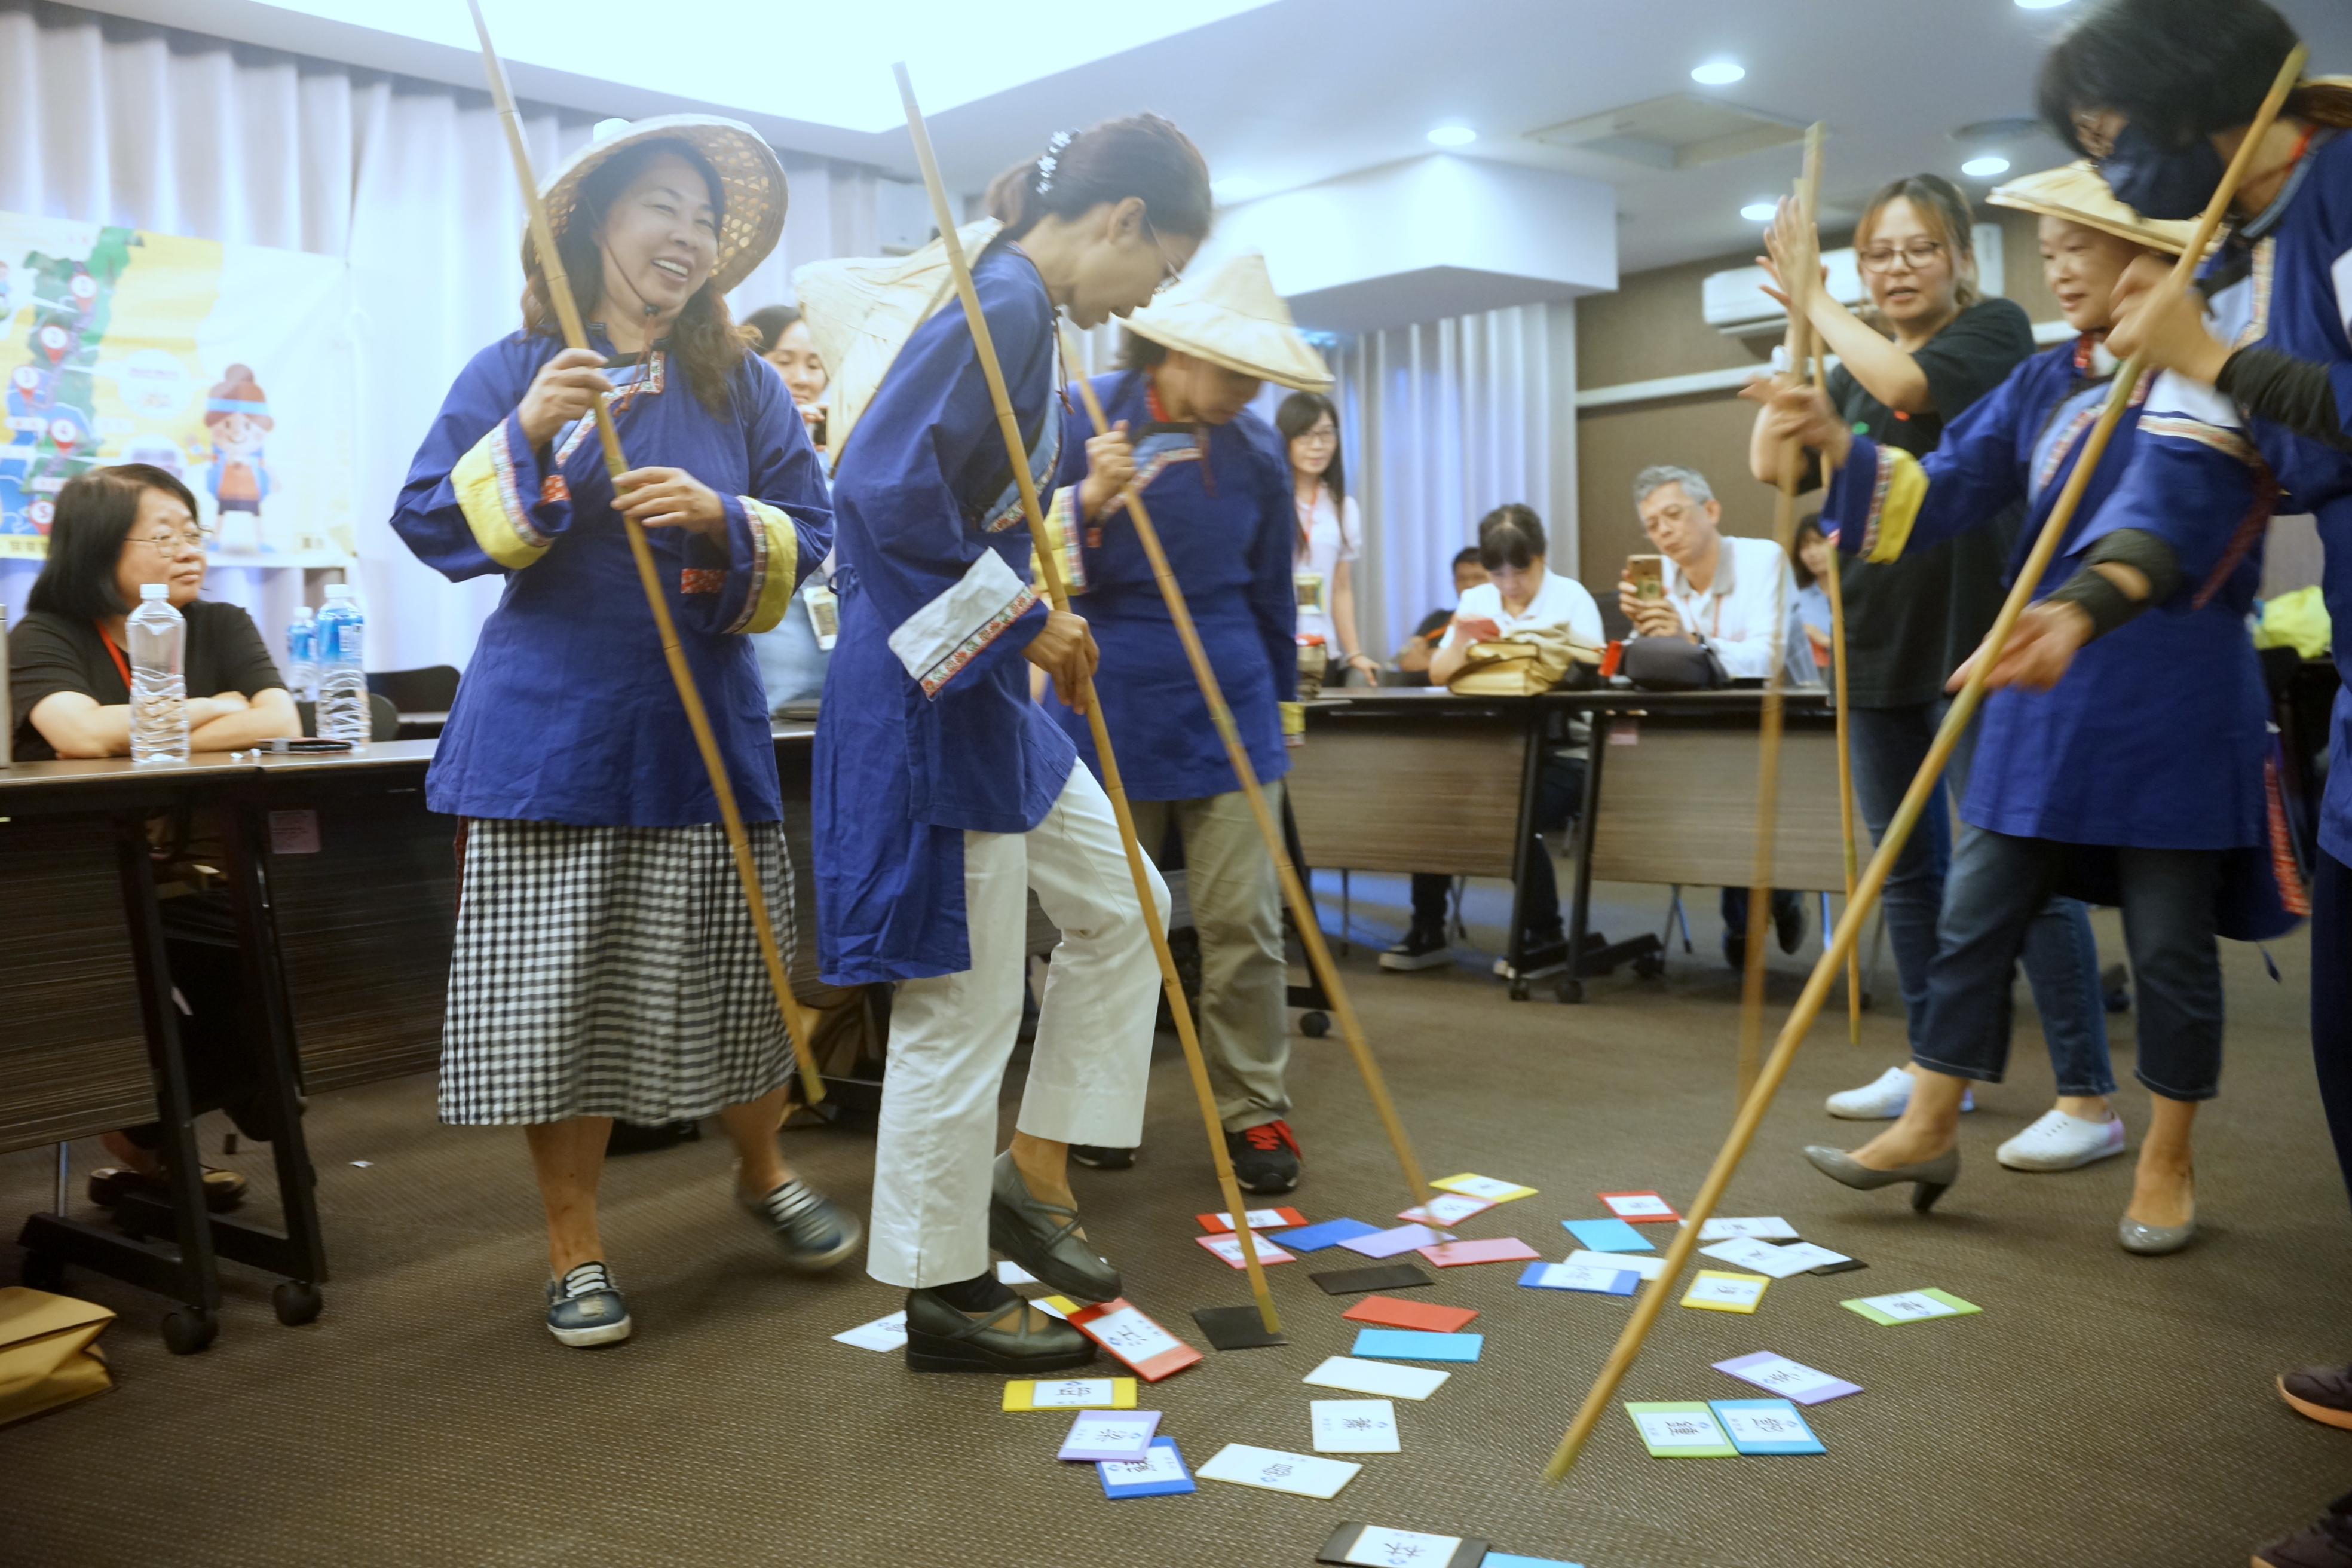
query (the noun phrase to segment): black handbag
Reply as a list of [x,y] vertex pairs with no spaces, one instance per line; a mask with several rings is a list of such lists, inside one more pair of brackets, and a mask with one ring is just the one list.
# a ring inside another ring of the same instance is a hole
[[1646,636],[1632,638],[1624,644],[1620,670],[1636,689],[1657,691],[1715,690],[1728,685],[1727,674],[1712,646],[1677,637]]

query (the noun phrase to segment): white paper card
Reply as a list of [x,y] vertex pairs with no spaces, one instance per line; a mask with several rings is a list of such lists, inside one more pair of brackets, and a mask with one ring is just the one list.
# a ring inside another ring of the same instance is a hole
[[1800,1242],[1779,1247],[1783,1263],[1790,1266],[1791,1273],[1851,1261],[1849,1258],[1815,1244]]
[[1572,1252],[1566,1260],[1567,1264],[1596,1267],[1635,1273],[1644,1281],[1654,1281],[1664,1276],[1667,1260],[1664,1256],[1597,1252],[1580,1249]]
[[1037,1283],[1035,1277],[1015,1263],[1010,1260],[1001,1260],[995,1265],[997,1277],[1000,1282],[1009,1285],[1017,1285]]
[[1738,1401],[1717,1406],[1717,1414],[1735,1443],[1787,1444],[1792,1441],[1802,1442],[1812,1436],[1801,1418],[1794,1420],[1777,1404],[1769,1409],[1743,1408]]
[[1313,1447],[1318,1452],[1360,1453],[1394,1453],[1402,1451],[1392,1403],[1384,1399],[1365,1400],[1311,1400]]
[[907,1344],[906,1312],[902,1310],[832,1336],[837,1342],[877,1352],[893,1352],[902,1349]]
[[1343,1559],[1347,1563],[1366,1565],[1370,1568],[1416,1568],[1449,1563],[1461,1545],[1461,1538],[1379,1527],[1366,1527]]
[[1444,1226],[1450,1226],[1495,1206],[1494,1202],[1486,1198],[1448,1193],[1437,1194],[1428,1205],[1416,1205],[1399,1215],[1402,1219]]
[[1547,1265],[1539,1278],[1542,1288],[1606,1291],[1613,1286],[1617,1273],[1625,1271],[1614,1264],[1604,1261],[1591,1264],[1566,1263]]
[[1917,1321],[1958,1314],[1954,1308],[1918,1292],[1904,1292],[1865,1299],[1866,1303],[1888,1316],[1900,1320]]
[[1325,1500],[1334,1497],[1363,1467],[1353,1463],[1231,1443],[1196,1471],[1199,1478]]
[[1696,1279],[1685,1296],[1686,1300],[1717,1302],[1738,1306],[1750,1306],[1760,1300],[1763,1286],[1759,1280],[1727,1279]]
[[1182,1343],[1131,1306],[1089,1321],[1085,1327],[1099,1342],[1133,1366],[1183,1348]]
[[1492,1202],[1501,1202],[1521,1191],[1519,1184],[1483,1176],[1465,1176],[1456,1179],[1451,1185],[1454,1190]]
[[1634,1417],[1647,1443],[1654,1448],[1718,1448],[1727,1446],[1727,1440],[1710,1412],[1701,1410],[1680,1412],[1640,1412]]
[[1066,1450],[1108,1454],[1122,1450],[1121,1458],[1139,1458],[1149,1449],[1157,1423],[1144,1415],[1129,1411],[1087,1411],[1079,1413],[1063,1446]]
[[1109,1405],[1116,1397],[1116,1379],[1093,1379],[1089,1380],[1070,1380],[1055,1383],[1038,1381],[1032,1391],[1031,1406],[1034,1409],[1074,1408]]
[[1775,1216],[1739,1218],[1710,1218],[1702,1225],[1700,1238],[1701,1242],[1712,1242],[1744,1237],[1769,1240],[1795,1240],[1799,1234],[1785,1219]]
[[1424,1400],[1452,1375],[1447,1371],[1337,1356],[1328,1358],[1302,1379],[1306,1384],[1392,1398]]
[[1843,1261],[1842,1256],[1807,1243],[1785,1247],[1750,1238],[1738,1238],[1699,1248],[1704,1254],[1771,1279],[1782,1279],[1827,1262]]
[[1783,1357],[1777,1358],[1740,1367],[1735,1374],[1744,1380],[1793,1398],[1800,1398],[1825,1387],[1850,1387],[1846,1381]]
[[1033,1298],[1028,1300],[1028,1305],[1055,1319],[1066,1321],[1067,1313],[1045,1299]]
[[1154,1445],[1143,1459],[1129,1461],[1102,1461],[1105,1475],[1111,1483],[1121,1487],[1151,1482],[1181,1480],[1187,1479],[1181,1462],[1173,1447]]
[[1673,1214],[1672,1207],[1660,1197],[1647,1194],[1608,1195],[1602,1200],[1618,1217],[1629,1220],[1645,1217],[1666,1217]]
[[[1227,1233],[1196,1238],[1202,1247],[1231,1266],[1237,1268],[1244,1267],[1240,1238],[1234,1235]],[[1288,1260],[1292,1256],[1254,1231],[1250,1235],[1255,1254],[1261,1264]]]

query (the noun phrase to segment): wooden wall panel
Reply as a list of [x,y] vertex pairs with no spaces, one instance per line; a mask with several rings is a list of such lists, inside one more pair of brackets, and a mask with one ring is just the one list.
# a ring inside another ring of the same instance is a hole
[[[1606,746],[1593,854],[1596,879],[1705,887],[1746,886],[1753,875],[1759,740],[1752,727],[1674,727],[1639,723],[1634,743]],[[1784,733],[1779,784],[1774,884],[1783,889],[1843,893],[1833,731],[1822,726],[1790,727]],[[1856,821],[1858,863],[1866,861],[1871,849],[1866,830]]]
[[1306,863],[1313,868],[1414,871],[1508,877],[1513,868],[1526,742],[1526,724],[1518,719],[1461,715],[1435,729],[1425,720],[1341,719],[1314,726],[1308,742],[1294,753],[1289,784]]

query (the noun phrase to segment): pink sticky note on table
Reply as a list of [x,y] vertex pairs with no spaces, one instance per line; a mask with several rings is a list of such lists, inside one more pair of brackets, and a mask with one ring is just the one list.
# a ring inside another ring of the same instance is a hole
[[1540,1256],[1538,1251],[1516,1237],[1447,1242],[1418,1248],[1421,1255],[1438,1267],[1536,1259]]
[[1445,1238],[1439,1233],[1419,1224],[1408,1224],[1401,1226],[1360,1237],[1341,1242],[1340,1246],[1370,1258],[1385,1258],[1405,1251],[1430,1246]]

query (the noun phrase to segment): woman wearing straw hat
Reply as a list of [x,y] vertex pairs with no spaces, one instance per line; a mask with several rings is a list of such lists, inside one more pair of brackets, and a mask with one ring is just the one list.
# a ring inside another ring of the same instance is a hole
[[[625,533],[624,513],[644,525],[785,940],[793,930],[789,868],[766,706],[748,633],[772,626],[830,541],[830,518],[814,454],[782,381],[749,352],[728,315],[723,295],[766,256],[781,233],[787,191],[776,155],[747,126],[713,117],[675,116],[641,122],[579,152],[550,181],[545,205],[595,349],[564,350],[536,251],[525,241],[524,328],[480,352],[459,376],[415,458],[393,523],[418,557],[454,580],[506,575],[427,777],[430,805],[461,817],[462,898],[447,1009],[440,1100],[447,1122],[524,1124],[550,1230],[546,1325],[566,1345],[625,1340],[633,1323],[599,1239],[594,1194],[611,1119],[651,1124],[719,1113],[739,1153],[737,1197],[799,1268],[828,1268],[856,1250],[858,1223],[786,1171],[774,1142],[793,1059],[709,785],[670,679]],[[609,480],[589,410],[607,397],[634,471]]]
[[[2000,1081],[2007,1060],[2009,978],[2036,910],[2053,890],[2122,907],[2139,1009],[2137,1075],[2153,1097],[2132,1197],[2117,1230],[2126,1251],[2158,1255],[2186,1247],[2195,1230],[2189,1132],[2199,1103],[2217,1093],[2224,1032],[2219,935],[2260,941],[2293,925],[2270,858],[2266,698],[2243,618],[2254,584],[2245,576],[2182,616],[2148,617],[2099,645],[2050,692],[1999,691],[1985,705],[1948,888],[1910,1103],[1890,1129],[1856,1151],[1808,1147],[1806,1156],[1829,1177],[1858,1189],[1910,1183],[1923,1212],[1958,1176],[1960,1100],[1971,1081]],[[2078,339],[2036,354],[1948,427],[1939,448],[1923,460],[1849,433],[1821,395],[1803,387],[1775,391],[1762,425],[1772,447],[1795,436],[1839,463],[1822,515],[1843,552],[1880,562],[1983,525],[2021,499],[2029,511],[2011,564],[2026,557],[2108,395],[2116,363],[2102,343],[2126,267],[2150,251],[2179,251],[2189,226],[2145,220],[2113,198],[2086,163],[2008,186],[2006,202],[2039,213],[2046,277]],[[2151,375],[2145,375],[2090,481],[2045,593],[2087,550],[2095,519],[2140,447],[2163,423],[2143,414]],[[2053,1169],[2015,1157],[2087,1144],[2091,1158],[2122,1151],[2121,1121],[2060,1111],[2001,1149],[2003,1163]]]
[[[1112,433],[1097,437],[1082,408],[1065,413],[1064,460],[1054,513],[1068,573],[1104,656],[1096,688],[1145,850],[1157,856],[1171,828],[1181,842],[1189,905],[1202,949],[1200,1032],[1237,1180],[1251,1194],[1286,1193],[1299,1181],[1299,1147],[1288,1126],[1286,974],[1278,879],[1130,520],[1116,501],[1130,478],[1149,506],[1271,810],[1280,811],[1285,707],[1295,698],[1297,669],[1292,552],[1297,523],[1285,441],[1247,406],[1265,381],[1318,393],[1332,384],[1322,360],[1297,331],[1259,255],[1245,253],[1129,318],[1118,371],[1095,381]],[[1132,1163],[1131,1149],[1078,1147],[1072,1153],[1081,1163],[1119,1169]],[[1062,725],[1090,766],[1097,766],[1086,720],[1061,710]]]

